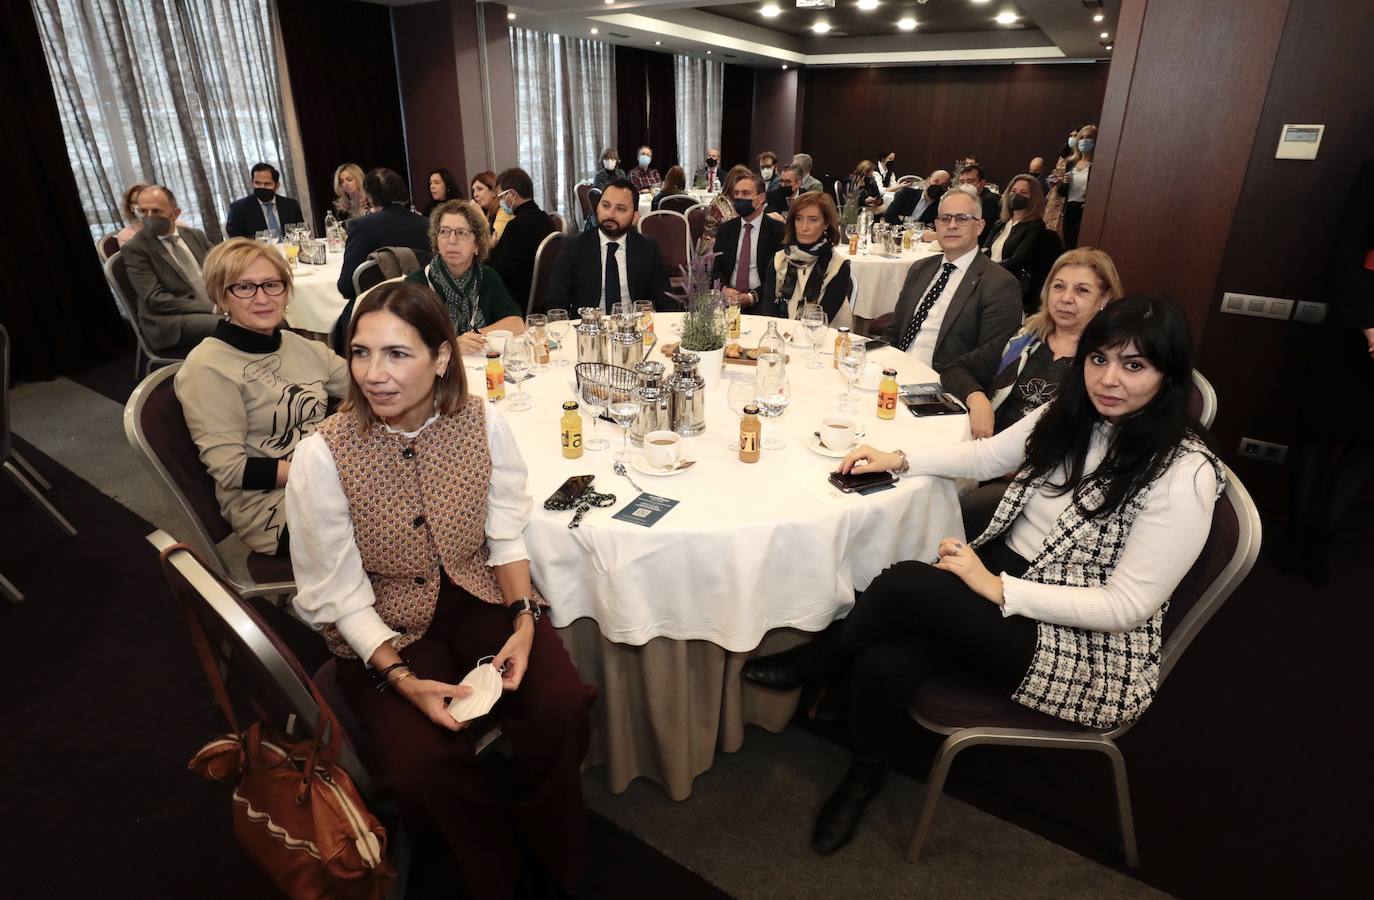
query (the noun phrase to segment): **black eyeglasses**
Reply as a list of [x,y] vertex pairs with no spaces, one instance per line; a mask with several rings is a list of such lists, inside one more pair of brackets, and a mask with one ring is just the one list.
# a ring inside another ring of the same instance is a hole
[[268,297],[282,296],[286,289],[286,282],[279,279],[271,279],[260,283],[244,282],[233,283],[227,286],[227,291],[233,296],[239,299],[248,300],[253,298],[260,289]]
[[939,224],[947,226],[953,222],[962,225],[967,224],[978,217],[968,214],[940,214],[934,218]]

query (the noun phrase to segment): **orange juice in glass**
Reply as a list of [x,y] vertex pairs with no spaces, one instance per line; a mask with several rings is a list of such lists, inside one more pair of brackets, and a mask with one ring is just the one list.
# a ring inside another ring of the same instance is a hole
[[639,326],[643,333],[643,338],[646,349],[654,342],[653,305],[651,301],[635,301],[635,310],[639,318]]

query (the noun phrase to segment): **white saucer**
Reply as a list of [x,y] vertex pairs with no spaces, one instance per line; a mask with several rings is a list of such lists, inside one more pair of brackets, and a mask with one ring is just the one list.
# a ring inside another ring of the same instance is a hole
[[691,467],[682,468],[662,469],[653,467],[648,462],[643,453],[638,453],[631,458],[631,467],[641,474],[657,477],[669,477],[681,474]]
[[[825,446],[814,432],[806,437],[805,444],[810,450],[820,455],[831,458],[842,459],[848,454],[849,450],[841,451],[835,451]],[[849,449],[859,446],[860,442],[856,435],[856,439]]]
[[863,374],[854,385],[855,390],[873,393],[878,391],[882,377],[880,372],[871,366]]
[[297,279],[314,275],[316,267],[309,264],[298,264],[297,270],[292,271],[293,279]]

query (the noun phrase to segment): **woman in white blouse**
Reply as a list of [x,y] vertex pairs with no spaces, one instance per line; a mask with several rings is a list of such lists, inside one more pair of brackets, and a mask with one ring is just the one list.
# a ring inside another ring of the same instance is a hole
[[1054,399],[992,438],[905,454],[860,447],[843,459],[841,471],[859,473],[888,470],[925,475],[987,479],[1013,469],[1019,470],[986,531],[970,543],[952,537],[940,542],[937,562],[904,561],[891,566],[871,583],[842,623],[811,644],[745,664],[744,678],[759,685],[785,690],[849,667],[853,673],[850,713],[854,760],[844,780],[820,812],[811,844],[825,854],[846,844],[885,777],[887,745],[919,685],[943,671],[966,669],[1029,708],[1093,727],[1109,728],[1137,717],[1149,703],[1157,683],[1164,605],[1198,556],[1210,529],[1213,505],[1223,486],[1223,469],[1187,411],[1191,385],[1191,343],[1182,309],[1166,298],[1138,295],[1110,304],[1090,321],[1080,341],[1073,368]]
[[[344,406],[298,446],[286,494],[291,553],[298,589],[293,605],[304,620],[321,631],[338,660],[339,685],[367,734],[381,780],[395,792],[406,827],[422,834],[438,832],[458,863],[471,896],[508,898],[528,872],[517,869],[517,835],[541,837],[520,844],[562,886],[572,888],[585,856],[579,767],[587,745],[589,689],[583,687],[561,642],[541,612],[542,599],[533,587],[523,534],[532,506],[524,487],[527,472],[508,425],[495,409],[469,393],[452,323],[437,296],[426,286],[398,283],[380,287],[360,302],[349,332],[351,384]],[[463,710],[475,689],[460,683],[470,673],[503,689],[493,713],[511,747],[518,793],[514,805],[488,786],[474,756],[475,735]]]
[[1097,129],[1096,125],[1088,125],[1079,130],[1075,148],[1075,155],[1070,161],[1063,180],[1058,187],[1065,197],[1063,220],[1064,249],[1073,249],[1077,247],[1092,164],[1094,158]]

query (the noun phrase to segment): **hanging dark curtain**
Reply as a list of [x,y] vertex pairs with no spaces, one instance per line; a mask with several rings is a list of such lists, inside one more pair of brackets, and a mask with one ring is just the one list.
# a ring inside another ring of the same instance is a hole
[[4,97],[4,127],[0,129],[0,170],[12,173],[6,184],[6,207],[11,211],[0,247],[0,321],[11,334],[13,378],[17,381],[48,380],[110,358],[133,345],[131,331],[118,315],[99,262],[71,166],[37,25],[29,2],[0,3],[0,97]]
[[621,157],[627,168],[635,166],[638,147],[647,144],[654,150],[654,166],[661,174],[677,162],[677,128],[673,60],[671,55],[618,45],[615,49],[616,107],[616,131]]
[[750,156],[754,85],[754,68],[731,64],[725,64],[724,69],[720,148],[723,165],[729,167],[740,163],[754,170],[754,161]]
[[350,0],[277,0],[278,17],[309,181],[317,232],[334,201],[333,176],[336,166],[353,161],[366,171],[379,166],[391,168],[410,184],[406,155],[389,6]]

